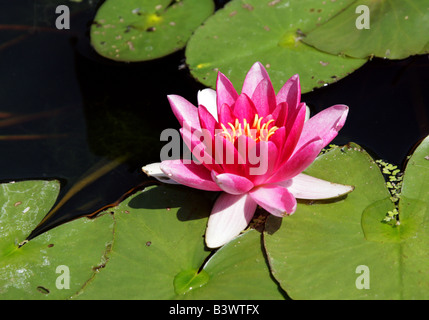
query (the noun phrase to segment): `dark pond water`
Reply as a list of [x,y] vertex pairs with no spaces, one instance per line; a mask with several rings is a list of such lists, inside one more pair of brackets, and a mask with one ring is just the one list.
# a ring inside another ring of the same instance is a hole
[[[72,10],[71,30],[59,31],[54,28],[56,1],[6,1],[0,1],[0,181],[30,179],[60,179],[62,183],[61,197],[83,178],[125,156],[127,161],[112,168],[73,197],[55,216],[56,223],[84,214],[89,214],[117,200],[129,190],[150,180],[140,170],[141,166],[159,160],[159,152],[164,142],[159,141],[160,132],[166,128],[179,128],[171,111],[165,95],[176,93],[196,103],[196,92],[204,87],[193,79],[184,65],[184,52],[180,51],[165,58],[143,63],[116,63],[98,56],[89,45],[88,29],[97,7],[97,1],[88,1],[84,10]],[[412,147],[429,133],[429,60],[427,55],[396,61],[374,59],[352,74],[336,83],[303,95],[302,99],[310,105],[313,113],[337,103],[350,105],[350,113],[346,125],[333,143],[342,144],[352,141],[364,146],[375,156],[401,166]],[[218,8],[228,1],[217,1]]]

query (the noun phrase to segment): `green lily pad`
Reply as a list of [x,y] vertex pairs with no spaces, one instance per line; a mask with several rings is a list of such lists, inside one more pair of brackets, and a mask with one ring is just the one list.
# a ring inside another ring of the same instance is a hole
[[429,137],[426,137],[420,144],[413,153],[412,157],[408,161],[404,176],[402,190],[401,194],[406,197],[419,199],[423,199],[425,201],[429,201]]
[[[323,51],[333,54],[343,54],[353,57],[362,58],[373,56],[394,59],[402,59],[408,56],[427,52],[426,46],[429,40],[429,6],[426,0],[405,1],[401,0],[385,0],[381,1],[359,0],[350,5],[347,9],[307,34],[303,41]],[[368,21],[367,29],[360,26],[364,18]],[[358,6],[366,6],[365,11],[361,11]],[[368,11],[368,17],[363,15]]]
[[302,91],[307,92],[338,80],[346,76],[365,63],[367,59],[355,59],[327,54],[305,44],[301,40],[304,33],[313,29],[319,24],[326,21],[352,2],[351,0],[327,1],[311,0],[307,1],[287,0],[233,0],[207,20],[203,26],[199,27],[189,41],[186,50],[187,63],[193,76],[199,81],[208,86],[214,87],[218,71],[224,73],[232,82],[236,88],[240,88],[247,72],[254,63],[258,61],[265,65],[277,92],[292,75],[299,74],[301,82]]
[[196,288],[198,288],[206,284],[209,280],[209,275],[203,269],[200,273],[198,270],[194,269],[195,270],[187,270],[183,271],[176,275],[174,279],[174,285],[175,293],[179,295],[184,294]]
[[212,0],[107,0],[99,9],[95,17],[91,32],[91,42],[96,51],[101,55],[107,58],[118,61],[145,61],[165,56],[184,47],[192,33],[214,10],[214,4]]
[[24,241],[36,225],[53,206],[58,195],[60,186],[58,181],[41,181],[36,180],[30,181],[13,182],[0,184],[0,204],[1,208],[0,215],[0,244],[0,254],[4,257],[16,250],[17,246]]
[[253,230],[234,240],[213,254],[206,264],[205,260],[212,254],[205,246],[203,237],[207,221],[216,193],[212,192],[204,192],[180,186],[160,186],[148,188],[124,201],[114,211],[116,225],[113,245],[106,264],[74,299],[226,299],[283,299],[276,283],[272,280],[261,247],[260,233]]
[[292,299],[427,299],[429,295],[429,279],[425,270],[429,269],[429,257],[426,249],[429,242],[429,235],[427,231],[428,217],[428,167],[424,154],[429,154],[429,144],[427,138],[415,152],[408,165],[404,177],[403,192],[399,204],[399,214],[400,224],[389,224],[384,221],[387,212],[394,208],[382,175],[375,162],[359,146],[352,144],[347,147],[336,148],[320,157],[308,170],[309,174],[325,179],[341,183],[355,185],[355,190],[344,199],[329,203],[300,204],[295,215],[281,220],[269,216],[265,238],[265,244],[273,274]]
[[21,182],[1,184],[0,203],[1,207],[0,216],[0,299],[64,299],[79,291],[84,284],[89,281],[105,261],[105,255],[109,248],[112,241],[112,217],[106,216],[92,220],[84,218],[62,225],[43,234],[27,242],[25,240],[28,235],[52,207],[58,195],[60,185],[57,181],[23,181]]
[[207,300],[213,299],[218,300],[224,299],[231,300],[281,300],[287,297],[285,293],[271,277],[264,254],[261,249],[261,236],[259,232],[253,229],[251,229],[218,250],[204,266],[203,270],[210,278],[206,285],[197,290],[193,290],[182,297],[186,299]]
[[[83,299],[171,299],[176,296],[174,285],[174,278],[182,272],[198,269],[210,253],[205,248],[203,235],[212,203],[210,196],[215,193],[205,193],[182,187],[161,186],[149,188],[126,200],[113,210],[116,223],[114,235],[114,241],[108,263],[81,292],[76,298]],[[179,291],[186,290],[182,286]]]
[[421,52],[418,53],[420,54],[425,54],[429,53],[429,41],[428,41],[424,48],[423,48]]

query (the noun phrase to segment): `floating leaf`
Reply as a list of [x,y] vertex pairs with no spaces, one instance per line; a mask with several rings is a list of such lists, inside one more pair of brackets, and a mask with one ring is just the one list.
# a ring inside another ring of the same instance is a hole
[[110,59],[121,61],[141,61],[155,59],[169,54],[183,48],[194,30],[214,11],[214,4],[212,0],[107,0],[99,9],[95,17],[91,32],[91,43],[99,54]]
[[299,73],[303,92],[307,92],[313,89],[335,81],[347,75],[365,63],[366,59],[352,59],[324,53],[309,46],[300,41],[304,33],[313,29],[319,24],[329,19],[339,11],[352,2],[343,0],[335,2],[331,1],[255,0],[233,0],[207,20],[204,25],[197,29],[189,41],[186,50],[187,62],[194,77],[207,86],[214,87],[218,70],[224,73],[238,89],[242,86],[246,73],[256,60],[266,65],[276,91],[293,75]]
[[[84,299],[171,299],[175,297],[174,279],[180,272],[198,269],[210,253],[205,248],[203,236],[212,201],[207,196],[208,194],[181,187],[175,188],[167,186],[149,188],[126,200],[114,210],[116,224],[114,241],[108,263],[85,288],[77,298]],[[182,286],[179,291],[185,290]]]
[[264,254],[261,249],[261,236],[259,232],[251,229],[227,244],[217,251],[210,259],[204,267],[203,271],[209,275],[210,279],[205,286],[184,296],[185,299],[214,299],[219,300],[223,299],[234,300],[238,299],[243,300],[274,300],[285,299],[286,296],[283,290],[272,280]]
[[55,181],[25,181],[21,182],[1,184],[0,204],[1,208],[0,217],[0,299],[64,299],[79,291],[84,284],[91,279],[94,274],[105,262],[105,256],[109,249],[112,241],[112,218],[107,215],[93,220],[82,218],[55,228],[27,242],[26,237],[54,204],[59,191],[59,183]]
[[[380,1],[364,0],[357,0],[343,12],[332,18],[321,26],[316,28],[307,35],[303,41],[323,51],[333,54],[345,54],[353,57],[362,58],[373,56],[394,59],[402,59],[412,55],[427,52],[427,44],[429,40],[429,6],[426,0],[405,1],[401,0],[384,0]],[[364,28],[362,19],[366,19],[369,29]]]
[[174,288],[176,294],[181,295],[186,293],[196,288],[198,288],[206,284],[209,280],[209,275],[203,269],[200,273],[198,270],[185,270],[176,275],[174,279]]
[[13,182],[0,184],[0,204],[1,208],[0,215],[0,247],[0,253],[4,255],[8,252],[14,251],[19,243],[23,242],[37,224],[43,217],[53,206],[58,195],[60,186],[58,181],[43,181],[34,180],[30,181]]
[[401,194],[406,197],[420,199],[427,201],[429,200],[429,137],[426,137],[420,144],[414,152],[412,156],[409,160],[406,168],[403,181],[403,185]]
[[[400,224],[389,224],[384,219],[388,211],[394,210],[394,205],[390,199],[383,177],[376,164],[359,146],[352,144],[347,147],[334,149],[320,157],[308,170],[309,174],[332,181],[355,185],[355,190],[344,199],[330,203],[300,204],[295,215],[279,221],[276,217],[269,217],[265,237],[265,245],[274,276],[291,297],[297,299],[427,299],[429,295],[429,278],[426,274],[429,264],[429,255],[426,249],[429,243],[428,222],[428,202],[429,186],[427,182],[429,165],[423,155],[429,153],[429,144],[427,138],[416,151],[408,164],[404,177],[404,187],[399,204],[399,214]],[[362,268],[367,268],[367,288],[360,285]]]
[[216,193],[202,192],[179,186],[160,186],[146,189],[125,201],[114,211],[116,226],[113,246],[106,265],[82,291],[74,298],[81,299],[223,299],[282,299],[283,297],[270,275],[261,247],[260,234],[253,230],[236,239],[213,254],[209,261],[205,263],[210,254],[205,246],[203,237],[207,221]]

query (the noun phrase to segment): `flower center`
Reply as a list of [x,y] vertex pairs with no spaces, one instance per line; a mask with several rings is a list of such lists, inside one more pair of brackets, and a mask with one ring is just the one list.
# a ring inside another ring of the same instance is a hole
[[270,137],[274,134],[278,127],[273,125],[275,120],[272,119],[262,124],[263,117],[259,117],[256,113],[252,123],[247,122],[245,118],[242,124],[237,118],[234,124],[228,122],[226,126],[222,123],[220,124],[223,130],[220,134],[222,135],[232,143],[234,143],[238,137],[244,135],[251,138],[256,142],[263,141],[268,141]]

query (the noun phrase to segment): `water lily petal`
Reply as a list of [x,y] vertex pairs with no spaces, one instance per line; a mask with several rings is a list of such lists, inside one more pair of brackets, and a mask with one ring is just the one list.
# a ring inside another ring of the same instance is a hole
[[301,97],[301,93],[300,82],[298,74],[296,74],[290,78],[283,86],[278,93],[276,98],[278,103],[286,102],[288,104],[289,108],[294,109],[299,105]]
[[230,194],[237,195],[245,193],[252,189],[254,185],[251,181],[244,177],[238,175],[227,173],[217,174],[212,170],[212,178],[223,191]]
[[214,168],[215,171],[219,173],[230,173],[243,176],[245,175],[246,163],[245,159],[236,148],[235,145],[221,135],[215,135],[214,140],[214,159],[216,166],[223,168],[219,169]]
[[262,80],[268,80],[271,84],[271,81],[267,72],[263,65],[259,62],[256,62],[251,68],[247,74],[244,81],[243,87],[241,92],[244,93],[250,97],[252,97],[257,87]]
[[213,138],[209,130],[194,130],[186,125],[179,130],[183,140],[186,146],[188,147],[192,154],[192,158],[197,161],[204,166],[210,171],[214,169],[215,170],[219,171],[221,167],[217,165],[214,159],[213,152]]
[[[220,123],[227,124],[228,122],[230,123],[234,123],[235,119],[235,117],[230,106],[224,103],[218,110],[218,120]],[[219,125],[219,129],[221,128]]]
[[248,122],[254,121],[253,120],[257,112],[257,110],[254,104],[250,98],[245,94],[240,94],[232,108],[234,116],[241,122],[242,122],[244,118]]
[[285,126],[286,122],[287,124],[288,110],[288,104],[285,102],[281,102],[283,103],[278,103],[272,114],[272,115],[275,120],[275,126],[280,127],[278,128]]
[[214,131],[216,127],[217,119],[217,115],[216,113],[216,118],[214,118],[210,111],[204,105],[200,105],[198,109],[198,112],[200,125],[203,131],[206,130],[210,132],[208,132],[211,136]]
[[323,146],[323,140],[317,137],[314,140],[307,142],[307,144],[303,146],[283,164],[271,178],[267,182],[271,183],[275,183],[281,181],[285,181],[290,179],[299,174],[307,168],[315,159],[320,152]]
[[256,143],[253,148],[249,148],[248,155],[248,169],[249,179],[251,179],[255,185],[259,185],[265,183],[265,181],[273,175],[277,168],[276,166],[278,155],[278,149],[276,145],[273,141],[261,141]]
[[202,90],[198,91],[197,99],[198,101],[198,105],[201,106],[201,105],[205,107],[210,113],[216,121],[218,120],[217,111],[217,102],[216,91],[210,88],[207,88]]
[[270,140],[272,142],[276,145],[279,153],[281,153],[281,151],[285,145],[286,137],[286,131],[285,127],[279,127],[281,128],[277,129],[271,137]]
[[230,81],[225,75],[220,72],[218,72],[216,87],[217,99],[217,103],[218,113],[220,113],[220,109],[222,108],[223,104],[227,104],[228,106],[232,106],[235,102],[238,97],[238,95],[235,89]]
[[307,105],[306,107],[306,111],[305,122],[309,120],[311,115],[311,111],[309,107]]
[[338,133],[338,132],[343,126],[346,120],[349,108],[345,105],[338,104],[330,107],[320,112],[314,116],[309,119],[305,124],[299,141],[297,145],[298,149],[316,136],[318,136],[323,139],[323,148],[334,139]]
[[270,80],[268,79],[262,79],[256,87],[251,98],[255,105],[259,116],[265,117],[273,112],[276,108],[276,97],[274,89]]
[[286,187],[296,198],[301,199],[306,199],[315,200],[336,198],[344,195],[354,190],[353,186],[339,184],[320,179],[302,173],[287,181],[276,183],[279,185]]
[[241,233],[249,224],[253,216],[257,206],[256,204],[248,194],[237,195],[233,195],[226,193],[221,193],[221,194],[215,203],[208,221],[205,237],[206,244],[210,248],[216,248],[225,244]]
[[289,158],[293,153],[301,136],[304,127],[306,115],[306,107],[305,103],[301,103],[296,110],[288,114],[288,119],[285,126],[286,132],[286,138],[284,142],[284,147],[281,154],[279,158],[279,166],[289,159]]
[[274,185],[266,185],[256,188],[249,192],[250,195],[255,202],[270,213],[276,216],[282,217],[286,215],[290,215],[294,213],[296,209],[297,203],[296,199],[288,189],[282,186],[272,184]]
[[175,181],[168,177],[160,168],[161,163],[157,163],[153,163],[142,167],[142,171],[145,173],[149,176],[151,176],[155,178],[161,182],[172,184],[177,184],[179,183]]
[[200,127],[199,125],[198,108],[194,106],[194,105],[184,98],[180,96],[176,95],[168,95],[167,97],[171,107],[174,114],[182,127],[185,123],[195,129],[199,129]]
[[166,160],[161,163],[160,169],[170,178],[177,182],[186,186],[202,190],[213,191],[221,191],[217,184],[212,180],[210,171],[208,170],[202,165],[197,164],[193,162],[189,163],[183,163],[187,160]]

